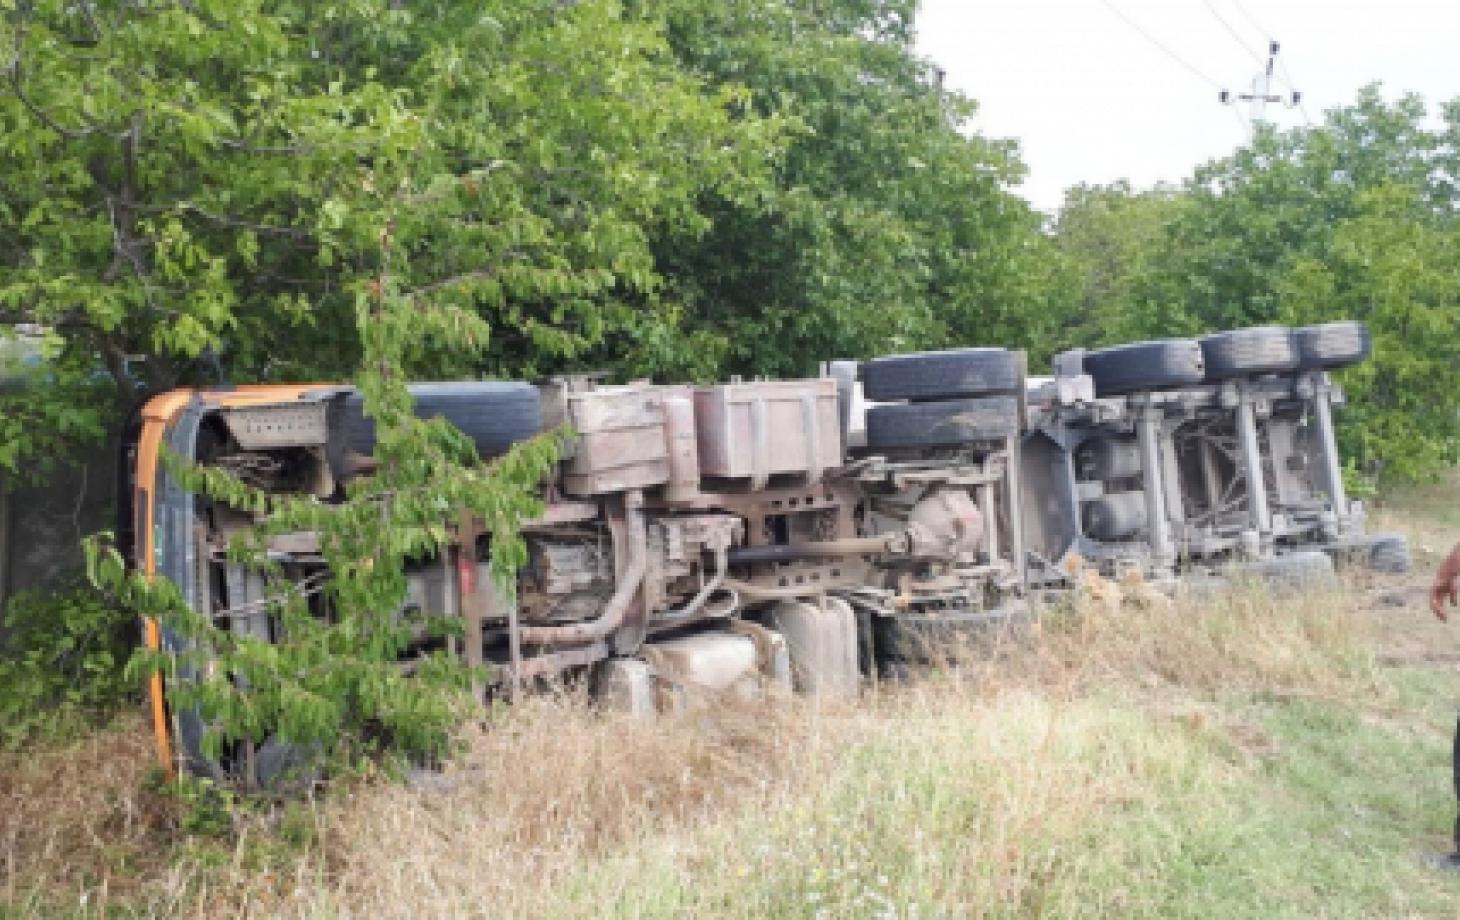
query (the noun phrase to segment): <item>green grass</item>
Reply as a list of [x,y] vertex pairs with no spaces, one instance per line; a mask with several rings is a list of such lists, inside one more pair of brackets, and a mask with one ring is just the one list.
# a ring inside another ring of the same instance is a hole
[[[1382,721],[1352,704],[1256,695],[1226,698],[1218,705],[1186,699],[1200,718],[1155,713],[1144,700],[1105,696],[1053,708],[1026,702],[996,713],[1008,733],[992,748],[980,733],[907,722],[850,751],[826,783],[781,813],[752,815],[696,833],[644,841],[633,856],[582,865],[549,903],[551,912],[588,914],[595,903],[610,903],[623,916],[741,915],[812,916],[916,915],[1221,917],[1455,915],[1460,909],[1460,879],[1431,870],[1419,859],[1424,851],[1444,849],[1455,808],[1449,785],[1448,726],[1433,706],[1413,723]],[[1440,698],[1453,698],[1456,681],[1445,675],[1408,671],[1401,679]]]
[[[1446,849],[1454,810],[1448,756],[1460,683],[1454,667],[1414,657],[1415,650],[1444,651],[1457,639],[1416,608],[1364,611],[1348,596],[1287,600],[1247,597],[1195,608],[1133,608],[1072,621],[1004,660],[840,706],[800,702],[711,712],[650,725],[603,719],[567,700],[523,706],[476,737],[449,790],[418,793],[387,782],[340,784],[323,799],[241,817],[223,838],[186,835],[183,806],[135,797],[145,771],[146,739],[126,732],[22,765],[26,777],[8,781],[0,761],[0,796],[30,807],[29,822],[57,822],[54,844],[31,840],[32,860],[0,885],[0,913],[280,913],[330,916],[418,911],[444,915],[685,917],[690,916],[1302,917],[1453,916],[1460,912],[1460,877],[1426,867],[1421,855]],[[151,808],[165,817],[123,835],[124,817]],[[132,753],[108,761],[120,742]]]

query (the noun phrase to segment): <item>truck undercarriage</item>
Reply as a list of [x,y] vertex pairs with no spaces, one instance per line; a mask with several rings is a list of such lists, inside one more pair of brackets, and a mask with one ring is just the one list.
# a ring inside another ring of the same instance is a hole
[[[542,490],[544,514],[522,526],[528,556],[509,592],[490,576],[491,534],[458,515],[449,551],[413,563],[397,622],[422,624],[400,666],[443,646],[494,675],[484,694],[515,692],[540,681],[578,674],[600,696],[638,712],[674,709],[714,694],[756,695],[775,685],[810,693],[851,694],[865,676],[901,674],[924,657],[923,638],[1024,614],[1032,592],[1065,587],[1072,555],[1104,568],[1138,567],[1157,580],[1235,560],[1263,560],[1314,547],[1335,551],[1366,547],[1361,508],[1344,497],[1329,408],[1342,397],[1323,367],[1118,389],[1081,355],[1060,357],[1054,377],[1026,380],[1021,354],[999,349],[966,349],[830,364],[820,378],[687,386],[558,379],[539,385],[471,382],[415,385],[416,412],[452,420],[488,458],[525,438],[566,425],[575,433],[570,449]],[[260,523],[257,516],[185,490],[157,459],[163,446],[203,466],[226,470],[254,488],[338,503],[346,483],[373,470],[374,428],[350,387],[304,386],[168,393],[147,404],[126,461],[131,487],[120,527],[137,570],[175,582],[191,607],[221,628],[267,642],[279,636],[273,579],[284,578],[320,619],[331,617],[328,567],[312,532],[275,534],[268,543],[271,571],[229,557],[231,537]],[[163,760],[231,783],[266,787],[295,764],[300,752],[275,737],[244,739],[216,758],[204,755],[200,717],[170,708],[159,676],[152,685],[154,721]],[[442,638],[423,627],[428,615],[459,619],[461,631]],[[148,623],[149,643],[180,652],[186,641]]]

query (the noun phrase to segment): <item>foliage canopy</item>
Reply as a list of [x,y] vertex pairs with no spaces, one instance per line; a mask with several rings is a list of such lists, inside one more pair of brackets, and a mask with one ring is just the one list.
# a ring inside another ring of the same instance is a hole
[[1196,333],[1261,323],[1301,325],[1335,319],[1364,320],[1375,336],[1375,359],[1342,375],[1352,397],[1342,432],[1349,451],[1366,475],[1388,480],[1429,476],[1460,461],[1460,259],[1460,100],[1441,107],[1438,120],[1429,120],[1422,100],[1409,94],[1388,101],[1376,86],[1364,89],[1354,104],[1328,112],[1324,124],[1282,132],[1262,124],[1249,145],[1199,168],[1183,188],[1137,193],[1122,185],[1072,190],[1055,229],[1082,318],[1069,327],[1085,344]]
[[[643,2],[412,2],[269,0],[80,4],[35,0],[10,11],[0,40],[15,53],[1,102],[0,307],[4,318],[55,330],[53,365],[86,375],[102,367],[126,404],[142,390],[216,380],[344,379],[363,354],[352,306],[358,285],[381,277],[400,293],[449,304],[494,330],[471,357],[424,345],[411,351],[406,372],[418,377],[531,376],[596,364],[639,373],[807,372],[821,358],[943,343],[951,338],[1020,336],[1040,296],[1038,216],[1003,187],[1021,172],[1011,144],[965,133],[973,102],[941,88],[931,67],[911,52],[911,0],[844,0],[831,4]],[[78,394],[45,387],[53,399],[76,406]],[[381,236],[390,237],[391,265],[381,265]]]
[[[45,367],[0,396],[0,475],[32,476],[93,443],[144,393],[186,384],[356,378],[381,429],[382,472],[333,509],[288,502],[272,506],[278,526],[309,525],[327,535],[343,632],[297,623],[294,645],[270,651],[206,632],[180,605],[111,569],[112,583],[231,658],[231,667],[274,695],[239,701],[229,686],[200,684],[199,699],[251,730],[262,724],[318,740],[344,722],[385,724],[419,750],[439,748],[446,709],[419,710],[380,667],[400,645],[397,626],[368,618],[399,600],[401,562],[447,545],[442,509],[471,509],[494,525],[501,568],[515,563],[514,522],[533,511],[532,485],[555,454],[551,442],[532,444],[495,467],[482,467],[456,431],[410,417],[407,378],[531,377],[587,367],[667,377],[808,373],[820,359],[959,345],[1025,346],[1038,361],[1059,348],[1201,332],[1256,323],[1365,319],[1376,334],[1376,360],[1345,375],[1354,399],[1343,435],[1368,476],[1415,479],[1460,460],[1460,177],[1460,100],[1429,121],[1422,100],[1366,90],[1319,125],[1283,132],[1261,125],[1250,142],[1177,186],[1138,193],[1126,184],[1074,189],[1051,222],[1008,190],[1023,175],[1016,145],[972,130],[977,107],[912,50],[916,0],[388,0],[19,0],[0,7],[0,45],[9,53],[0,84],[0,326],[38,329]],[[249,504],[271,500],[206,476],[195,484],[221,500]],[[443,669],[440,689],[459,689],[464,675]]]

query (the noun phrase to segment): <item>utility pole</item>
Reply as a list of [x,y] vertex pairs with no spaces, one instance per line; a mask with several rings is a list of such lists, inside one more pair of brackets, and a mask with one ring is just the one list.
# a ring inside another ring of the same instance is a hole
[[1246,102],[1249,107],[1249,121],[1254,124],[1263,119],[1267,104],[1284,104],[1290,108],[1300,106],[1302,101],[1302,93],[1292,87],[1287,95],[1273,92],[1273,83],[1280,46],[1278,40],[1270,40],[1264,69],[1252,77],[1250,92],[1235,93],[1223,88],[1218,95],[1219,101],[1226,106]]

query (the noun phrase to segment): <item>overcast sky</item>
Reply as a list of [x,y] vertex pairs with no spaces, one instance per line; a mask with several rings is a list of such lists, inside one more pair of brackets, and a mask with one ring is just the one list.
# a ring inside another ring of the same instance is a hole
[[[923,0],[918,26],[920,51],[946,69],[948,83],[976,98],[981,108],[974,126],[985,134],[1019,139],[1030,175],[1021,192],[1043,210],[1058,207],[1064,188],[1080,182],[1104,183],[1127,177],[1139,186],[1184,178],[1196,164],[1226,153],[1246,138],[1246,109],[1218,104],[1217,90],[1249,91],[1270,37],[1281,41],[1279,59],[1303,96],[1307,112],[1317,121],[1325,108],[1351,101],[1360,86],[1381,79],[1388,93],[1416,90],[1431,104],[1460,96],[1460,0]],[[1283,125],[1302,124],[1302,111],[1270,105],[1267,118]]]

